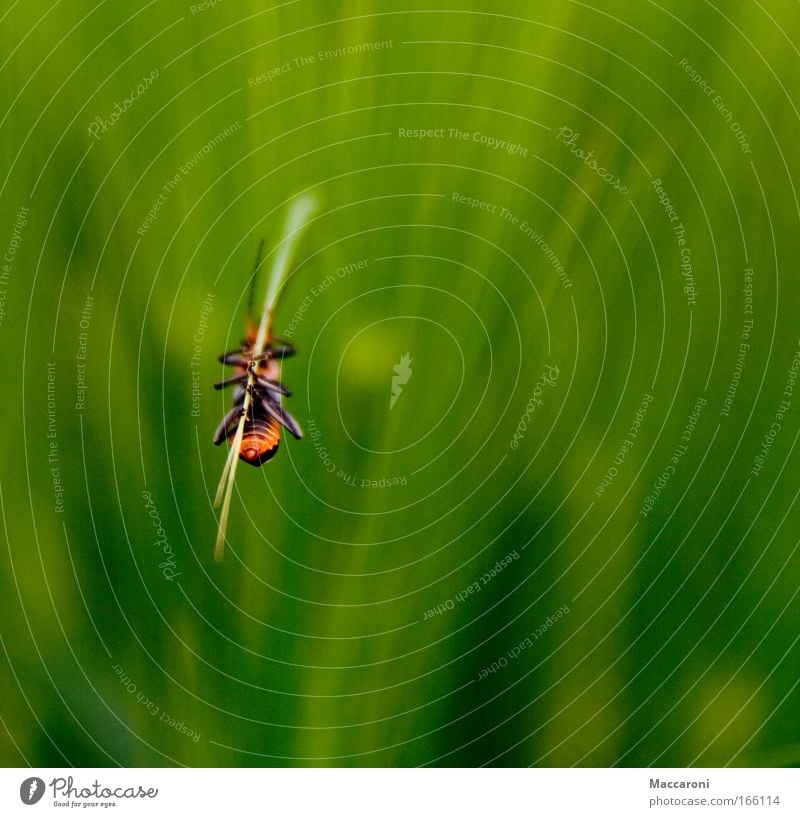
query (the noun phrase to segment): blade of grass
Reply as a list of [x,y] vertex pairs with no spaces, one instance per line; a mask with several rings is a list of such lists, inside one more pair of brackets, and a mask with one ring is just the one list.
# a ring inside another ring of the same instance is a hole
[[[307,226],[317,206],[317,199],[310,194],[305,194],[292,202],[288,213],[283,235],[275,254],[262,316],[252,354],[253,358],[262,356],[270,339],[273,314],[291,261],[302,233]],[[238,454],[243,436],[244,428],[251,401],[251,392],[255,381],[253,369],[249,372],[242,412],[215,497],[215,506],[222,505],[214,552],[215,561],[221,561],[223,555],[229,514],[236,471],[239,459]]]

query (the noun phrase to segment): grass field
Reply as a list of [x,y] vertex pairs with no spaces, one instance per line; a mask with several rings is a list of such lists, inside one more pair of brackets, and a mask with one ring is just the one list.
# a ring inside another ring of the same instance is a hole
[[[2,11],[0,344],[3,357],[0,585],[3,602],[0,758],[6,766],[412,766],[649,766],[794,765],[800,763],[797,437],[800,432],[797,144],[800,19],[794,2],[520,2],[236,2],[86,6],[30,0]],[[210,441],[232,398],[212,388],[226,373],[217,356],[239,345],[258,242],[273,263],[290,202],[305,191],[320,201],[295,254],[274,328],[299,351],[283,365],[288,407],[307,432],[259,470],[240,464],[224,561],[213,561],[218,511],[211,504],[226,455]]]

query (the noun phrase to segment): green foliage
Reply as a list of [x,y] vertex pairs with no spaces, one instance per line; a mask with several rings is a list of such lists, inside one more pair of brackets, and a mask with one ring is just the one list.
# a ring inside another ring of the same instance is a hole
[[[798,763],[797,693],[796,490],[798,398],[786,391],[798,347],[797,218],[797,24],[787,5],[738,4],[556,3],[352,2],[262,4],[221,1],[211,8],[148,3],[133,11],[32,2],[12,6],[1,27],[4,81],[0,245],[10,246],[21,208],[30,209],[3,291],[2,512],[2,758],[7,765],[689,765]],[[213,561],[217,517],[212,501],[227,452],[210,441],[231,397],[212,388],[225,374],[216,356],[240,344],[254,255],[261,236],[272,259],[290,199],[310,189],[322,200],[297,253],[274,328],[299,349],[283,366],[289,408],[307,431],[304,441],[285,440],[271,464],[238,470],[225,560]],[[395,368],[408,353],[411,374],[393,391]],[[761,466],[755,461],[774,422],[780,426]],[[746,268],[752,268],[752,313],[746,300]]]

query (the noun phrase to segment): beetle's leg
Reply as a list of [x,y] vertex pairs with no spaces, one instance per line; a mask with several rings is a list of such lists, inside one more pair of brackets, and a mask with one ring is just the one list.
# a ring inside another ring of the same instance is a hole
[[236,383],[240,383],[244,382],[247,378],[247,374],[244,374],[225,379],[215,384],[214,383],[214,388],[218,390],[222,389],[228,386]]
[[223,354],[219,358],[219,362],[229,365],[246,367],[249,362],[249,358],[244,355],[241,349],[237,349]]
[[290,396],[291,392],[281,383],[263,377],[257,376],[256,381],[261,387],[269,391],[286,396]]

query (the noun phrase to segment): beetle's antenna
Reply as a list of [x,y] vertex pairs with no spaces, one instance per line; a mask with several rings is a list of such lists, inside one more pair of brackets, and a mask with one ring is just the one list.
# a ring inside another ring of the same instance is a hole
[[247,311],[248,319],[252,319],[254,306],[255,293],[258,277],[260,270],[264,243],[264,239],[262,238],[259,243],[255,264],[253,270],[249,295]]

